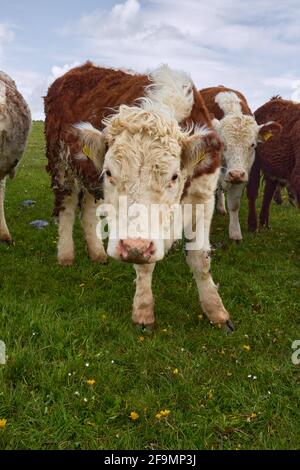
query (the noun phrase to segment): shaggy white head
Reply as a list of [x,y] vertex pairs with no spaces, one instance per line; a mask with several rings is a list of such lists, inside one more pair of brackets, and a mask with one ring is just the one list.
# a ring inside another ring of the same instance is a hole
[[[152,239],[150,235],[138,236],[130,236],[124,240],[121,236],[110,237],[107,251],[110,256],[122,261],[132,262],[136,264],[152,263],[162,259],[172,244],[174,204],[179,204],[187,176],[191,173],[204,151],[209,153],[218,143],[214,132],[206,129],[199,129],[192,135],[188,132],[182,132],[176,120],[156,109],[151,111],[138,107],[129,107],[124,105],[120,107],[119,112],[104,121],[105,129],[101,132],[89,125],[82,124],[78,126],[83,143],[91,145],[92,151],[91,157],[98,167],[103,166],[105,203],[113,207],[116,217],[118,227],[124,214],[120,206],[125,196],[127,201],[127,223],[133,221],[136,217],[135,209],[139,204],[148,209],[148,221],[153,206],[160,204],[165,208],[159,215],[159,222],[161,236]],[[171,238],[167,239],[162,235],[166,232],[171,234]],[[103,148],[107,150],[104,156]]]

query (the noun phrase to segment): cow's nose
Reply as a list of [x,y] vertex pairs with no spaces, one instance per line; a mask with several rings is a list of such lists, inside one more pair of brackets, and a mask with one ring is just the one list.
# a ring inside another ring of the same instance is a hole
[[154,242],[139,238],[136,239],[132,239],[120,240],[119,244],[119,248],[120,256],[123,261],[132,262],[138,264],[147,263],[151,257],[155,252]]
[[228,173],[228,180],[232,183],[238,184],[244,182],[246,182],[247,178],[246,177],[246,172],[243,170],[230,170]]

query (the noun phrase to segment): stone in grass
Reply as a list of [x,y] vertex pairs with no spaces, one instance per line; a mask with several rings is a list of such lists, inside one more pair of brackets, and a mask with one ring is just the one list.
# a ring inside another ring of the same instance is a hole
[[22,206],[25,207],[30,207],[35,205],[36,203],[36,201],[32,200],[25,200],[22,202]]
[[29,224],[35,228],[39,229],[43,229],[49,225],[49,222],[42,220],[37,220],[33,221]]

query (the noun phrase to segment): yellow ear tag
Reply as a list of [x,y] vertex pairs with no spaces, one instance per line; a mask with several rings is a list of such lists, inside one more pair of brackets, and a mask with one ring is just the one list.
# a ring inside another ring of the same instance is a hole
[[91,151],[90,147],[89,146],[85,144],[86,145],[84,145],[82,150],[84,155],[89,159],[92,160]]
[[263,140],[266,142],[270,140],[273,136],[272,132],[271,131],[267,131],[267,132],[263,134]]
[[198,157],[199,157],[196,164],[197,164],[204,160],[205,158],[206,153],[205,152],[203,149],[200,153],[199,151]]

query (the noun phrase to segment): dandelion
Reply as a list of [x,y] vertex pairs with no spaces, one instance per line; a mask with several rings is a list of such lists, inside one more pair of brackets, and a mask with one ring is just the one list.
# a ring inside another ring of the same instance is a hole
[[7,422],[7,420],[5,419],[0,419],[0,429],[5,429]]
[[178,368],[174,368],[176,369],[173,369],[173,375],[178,375],[179,371]]
[[231,372],[227,372],[226,376],[227,374],[227,377],[231,377],[233,374]]
[[138,341],[142,343],[143,341],[144,343],[145,337],[144,336],[139,336]]
[[211,389],[208,394],[208,399],[211,400],[213,399],[213,393]]
[[249,352],[251,350],[251,346],[247,344],[244,344],[242,347],[243,350]]
[[95,379],[88,379],[87,382],[87,384],[92,386],[96,383]]
[[170,410],[164,409],[165,410],[161,410],[160,413],[162,417],[165,417],[169,416],[170,412]]
[[156,419],[160,420],[162,416],[161,413],[158,413],[155,415]]
[[131,415],[129,416],[132,421],[135,421],[139,419],[139,414],[137,412],[133,411],[129,414]]

